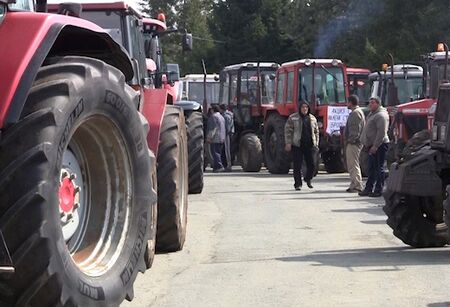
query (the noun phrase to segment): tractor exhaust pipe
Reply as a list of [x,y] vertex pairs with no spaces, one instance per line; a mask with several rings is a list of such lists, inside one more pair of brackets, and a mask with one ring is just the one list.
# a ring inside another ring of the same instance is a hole
[[448,57],[449,49],[447,44],[445,43],[441,43],[444,45],[445,51],[445,60],[444,73],[444,77],[442,81],[442,83],[447,83],[449,82],[448,77]]

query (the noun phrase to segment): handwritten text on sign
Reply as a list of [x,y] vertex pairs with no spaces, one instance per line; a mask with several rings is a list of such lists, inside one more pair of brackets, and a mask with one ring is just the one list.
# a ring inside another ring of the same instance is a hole
[[327,128],[326,132],[329,134],[335,133],[340,131],[340,127],[345,126],[349,115],[350,111],[347,107],[337,107],[329,106],[328,109],[328,115]]

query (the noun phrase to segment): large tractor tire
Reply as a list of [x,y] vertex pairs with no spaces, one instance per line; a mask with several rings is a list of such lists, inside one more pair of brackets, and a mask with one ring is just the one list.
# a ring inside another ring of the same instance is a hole
[[240,141],[239,150],[239,160],[242,167],[245,172],[259,172],[261,168],[263,159],[262,146],[260,140],[256,134],[252,133],[247,133],[241,137]]
[[153,162],[149,154],[144,126],[146,122],[136,109],[137,97],[135,91],[126,85],[124,75],[120,71],[98,60],[80,57],[51,58],[39,71],[29,93],[19,121],[3,131],[0,142],[0,225],[12,257],[15,272],[10,279],[0,278],[0,306],[118,306],[125,299],[133,299],[133,285],[138,272],[145,272],[144,255],[152,221],[156,220],[150,208],[156,204],[156,196],[152,188],[151,168]]
[[290,154],[285,151],[285,146],[284,129],[286,121],[286,118],[281,116],[277,114],[271,114],[268,118],[265,124],[264,139],[264,148],[265,160],[266,166],[270,173],[275,174],[287,174],[289,171],[292,159]]
[[321,154],[322,160],[324,164],[325,169],[327,173],[341,173],[345,172],[345,167],[342,155],[340,151],[326,151]]
[[157,159],[158,201],[158,217],[156,241],[156,252],[174,252],[182,249],[185,241],[187,221],[188,197],[188,164],[187,137],[184,114],[180,108],[168,105],[166,109],[162,124]]
[[384,195],[386,203],[383,209],[388,218],[387,223],[393,230],[394,235],[406,244],[416,248],[435,247],[441,247],[449,243],[449,237],[446,226],[443,222],[443,211],[442,198],[438,197],[423,197],[408,195],[386,191]]
[[189,181],[189,194],[199,194],[202,192],[204,184],[203,174],[204,166],[204,142],[203,117],[200,112],[194,111],[186,115],[186,121],[188,145],[188,161],[189,175],[188,173]]

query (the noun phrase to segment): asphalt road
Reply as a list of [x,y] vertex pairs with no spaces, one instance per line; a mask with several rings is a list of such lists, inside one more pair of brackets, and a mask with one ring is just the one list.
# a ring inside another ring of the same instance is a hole
[[348,183],[347,174],[332,175],[321,173],[313,180],[314,189],[303,188],[300,192],[294,191],[292,176],[275,176],[265,172],[251,174],[237,171],[225,174],[206,174],[204,194],[190,196],[188,234],[184,250],[177,253],[156,256],[153,268],[144,275],[139,275],[135,285],[135,300],[122,306],[403,306],[450,306],[450,249],[411,249],[395,238],[386,224],[382,210],[383,200],[359,197],[345,192]]

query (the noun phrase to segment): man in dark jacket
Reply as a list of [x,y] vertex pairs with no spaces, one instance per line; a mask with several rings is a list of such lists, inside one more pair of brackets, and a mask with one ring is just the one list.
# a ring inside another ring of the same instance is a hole
[[234,117],[232,112],[228,110],[227,111],[227,106],[225,104],[221,104],[220,107],[220,112],[224,118],[225,120],[225,127],[226,133],[225,138],[224,147],[226,162],[226,170],[231,172],[232,168],[231,147],[231,140],[234,133],[235,128],[234,125]]
[[366,124],[363,130],[362,137],[362,144],[368,149],[369,155],[369,175],[364,190],[358,194],[361,196],[381,197],[385,178],[384,169],[384,165],[389,139],[387,134],[389,121],[389,117],[386,109],[382,107],[380,99],[377,97],[372,97],[369,101],[369,107],[370,113],[366,120]]
[[301,176],[303,159],[305,159],[307,171],[304,175],[304,179],[309,188],[313,188],[311,181],[312,180],[315,168],[314,161],[314,154],[318,146],[319,140],[319,130],[317,120],[309,111],[309,106],[306,102],[302,102],[299,107],[300,111],[290,115],[285,126],[285,150],[292,153],[294,168],[293,174],[294,176],[294,188],[297,190],[301,190],[302,184]]
[[225,120],[220,113],[219,105],[212,105],[213,113],[208,121],[208,128],[207,141],[210,145],[214,161],[213,172],[220,172],[224,171],[223,162],[222,164],[221,155],[225,139],[225,133],[226,135],[225,126]]
[[359,160],[362,147],[361,137],[365,123],[365,117],[363,112],[359,106],[359,98],[355,95],[351,95],[348,99],[347,105],[351,112],[347,120],[345,128],[345,138],[346,144],[345,148],[347,167],[351,182],[349,187],[346,191],[351,193],[360,192],[362,191],[362,178]]

